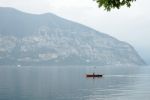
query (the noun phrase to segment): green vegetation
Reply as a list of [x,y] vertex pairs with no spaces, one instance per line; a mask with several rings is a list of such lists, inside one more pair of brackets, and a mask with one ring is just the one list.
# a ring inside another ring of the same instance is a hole
[[135,0],[93,0],[96,1],[98,3],[99,7],[104,7],[105,10],[110,11],[111,11],[111,9],[117,8],[118,9],[122,6],[123,6],[127,5],[125,6],[130,7],[132,2],[137,1]]

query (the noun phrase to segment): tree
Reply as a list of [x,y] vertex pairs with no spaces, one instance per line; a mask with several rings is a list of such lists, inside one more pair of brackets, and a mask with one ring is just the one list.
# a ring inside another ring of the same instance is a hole
[[130,7],[132,2],[137,1],[135,0],[93,0],[96,1],[98,3],[99,7],[104,7],[105,10],[110,11],[112,9],[117,8],[118,9],[122,6],[127,5],[125,6]]

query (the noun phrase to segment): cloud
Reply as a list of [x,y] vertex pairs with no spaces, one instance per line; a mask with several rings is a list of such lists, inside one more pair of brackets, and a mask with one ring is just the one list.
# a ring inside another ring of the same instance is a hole
[[47,0],[42,0],[42,3],[41,0],[1,0],[0,5],[0,6],[7,7],[11,7],[16,8],[23,11],[33,13],[44,13],[49,11],[49,1]]
[[76,7],[87,7],[92,5],[93,3],[93,1],[88,0],[90,1],[85,0],[79,1],[81,0],[60,0],[62,1],[58,0],[56,0],[52,2],[52,4],[58,7],[71,7],[69,8]]

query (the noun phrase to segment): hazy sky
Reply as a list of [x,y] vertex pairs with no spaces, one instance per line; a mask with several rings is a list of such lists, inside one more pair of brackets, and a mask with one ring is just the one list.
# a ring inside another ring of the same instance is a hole
[[135,1],[131,7],[131,8],[124,7],[119,10],[112,10],[111,12],[107,12],[102,9],[104,8],[98,8],[96,3],[92,0],[0,0],[0,6],[11,7],[13,7],[21,10],[26,12],[35,13],[40,13],[51,12],[56,14],[62,17],[78,22],[91,27],[102,32],[109,34],[113,36],[122,41],[125,41],[133,45],[137,50],[140,54],[142,56],[150,62],[150,12],[150,8],[149,3],[150,5],[150,0],[139,0]]

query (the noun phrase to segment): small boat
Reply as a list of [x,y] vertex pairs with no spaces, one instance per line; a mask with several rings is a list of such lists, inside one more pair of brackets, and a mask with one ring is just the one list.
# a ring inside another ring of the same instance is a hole
[[92,78],[97,77],[103,77],[103,75],[101,74],[96,74],[92,73],[94,74],[87,74],[86,77],[94,77]]

